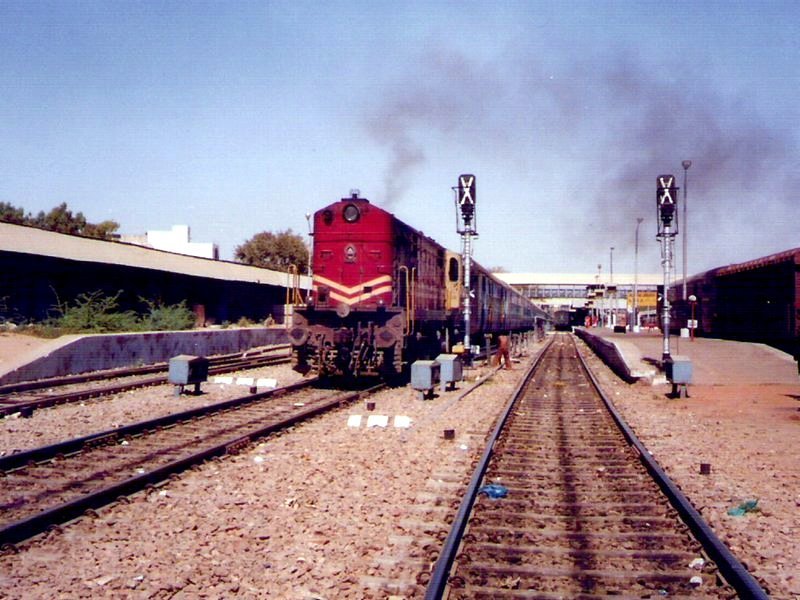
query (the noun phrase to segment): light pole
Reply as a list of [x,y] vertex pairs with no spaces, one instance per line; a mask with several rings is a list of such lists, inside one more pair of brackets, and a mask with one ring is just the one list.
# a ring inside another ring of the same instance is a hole
[[307,273],[309,280],[309,287],[306,291],[306,302],[310,304],[313,290],[313,240],[312,217],[312,213],[306,213],[305,217],[307,222],[308,232],[308,240],[307,249],[308,253],[307,268]]
[[613,289],[613,255],[614,247],[610,247],[610,257],[609,280],[609,327],[613,328],[615,321],[615,299]]
[[637,222],[635,230],[635,254],[634,277],[634,285],[633,316],[633,327],[632,331],[637,332],[639,323],[638,322],[638,254],[639,232],[639,228],[644,219],[642,218],[637,218]]
[[683,281],[682,288],[682,297],[685,302],[687,299],[687,247],[688,243],[687,200],[687,173],[692,164],[691,160],[682,160],[682,166],[684,170],[684,192],[683,215],[683,229],[682,252]]
[[305,217],[307,221],[308,233],[308,250],[307,273],[310,278],[312,275],[312,267],[313,245],[313,234],[311,222],[312,213],[306,213]]
[[600,284],[602,265],[598,263],[597,267],[596,284],[596,295],[597,303],[596,312],[595,312],[597,321],[596,325],[603,326],[603,299],[602,292],[600,289]]
[[613,284],[613,252],[615,248],[614,247],[610,247],[610,268],[609,283]]

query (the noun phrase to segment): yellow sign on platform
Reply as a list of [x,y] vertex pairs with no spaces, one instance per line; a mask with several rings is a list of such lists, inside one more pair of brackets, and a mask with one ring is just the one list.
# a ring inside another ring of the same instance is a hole
[[[638,291],[638,307],[641,309],[653,309],[657,307],[657,293],[654,291]],[[629,309],[633,309],[633,294],[628,294],[627,303]]]

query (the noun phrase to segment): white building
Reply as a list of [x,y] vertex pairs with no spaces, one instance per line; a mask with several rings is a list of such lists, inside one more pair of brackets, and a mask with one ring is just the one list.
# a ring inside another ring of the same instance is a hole
[[120,241],[170,252],[203,258],[219,260],[219,247],[213,243],[192,242],[190,236],[190,229],[188,225],[173,225],[169,231],[150,230],[144,235],[120,235]]

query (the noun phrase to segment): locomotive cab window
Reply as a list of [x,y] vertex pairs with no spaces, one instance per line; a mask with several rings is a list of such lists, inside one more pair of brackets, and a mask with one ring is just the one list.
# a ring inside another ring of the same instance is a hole
[[459,265],[458,260],[454,257],[450,257],[449,262],[448,269],[449,281],[454,282],[458,282],[460,279]]

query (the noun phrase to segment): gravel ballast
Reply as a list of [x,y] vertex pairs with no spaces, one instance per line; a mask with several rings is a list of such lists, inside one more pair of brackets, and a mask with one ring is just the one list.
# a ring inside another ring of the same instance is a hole
[[[439,524],[467,482],[472,463],[482,452],[484,439],[524,370],[519,363],[513,371],[499,371],[489,381],[462,397],[476,377],[490,372],[473,370],[459,388],[423,402],[411,388],[385,390],[370,399],[377,407],[369,412],[362,401],[252,445],[239,455],[212,461],[169,482],[21,545],[17,553],[0,555],[0,596],[12,598],[351,598],[422,597],[424,578],[447,527]],[[798,597],[799,474],[797,401],[800,386],[730,392],[720,385],[708,390],[694,389],[691,399],[668,400],[663,388],[624,384],[592,355],[589,361],[609,394],[645,444],[727,543],[777,599]],[[159,394],[167,407],[175,400],[152,388],[122,395],[112,415],[96,416],[100,403],[86,403],[86,413],[65,407],[37,411],[32,419],[0,420],[0,450],[71,436],[74,421],[90,429],[114,421],[126,423],[164,408],[147,394]],[[752,496],[758,497],[758,509],[739,517],[727,516],[727,510]],[[366,427],[370,414],[388,416],[387,427]],[[396,416],[410,417],[410,428],[394,427]],[[699,475],[699,462],[711,463],[711,475]],[[353,415],[363,416],[359,427],[347,425]],[[454,440],[444,439],[443,430],[454,429]],[[272,366],[257,376],[275,377]]]

